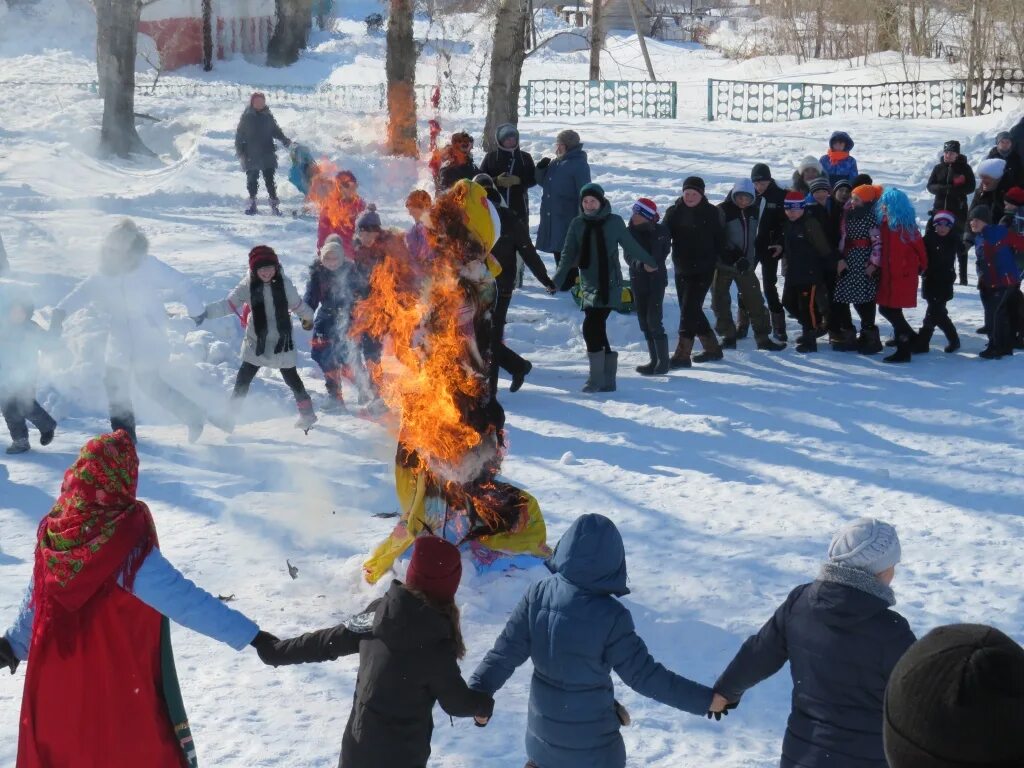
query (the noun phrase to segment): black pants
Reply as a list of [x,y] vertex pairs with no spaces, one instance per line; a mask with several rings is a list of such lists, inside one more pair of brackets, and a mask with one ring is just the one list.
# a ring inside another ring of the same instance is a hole
[[935,300],[927,301],[927,307],[923,322],[921,332],[931,335],[936,327],[940,329],[950,341],[957,337],[956,327],[949,317],[946,300]]
[[[233,393],[233,398],[240,399],[246,396],[252,382],[259,370],[259,367],[248,362],[243,362],[238,371]],[[282,377],[291,390],[297,403],[308,402],[310,398],[298,373],[296,367],[280,369]]]
[[815,330],[818,324],[817,293],[819,288],[817,284],[811,285],[793,284],[791,280],[786,281],[783,296],[783,303],[786,310],[800,323],[804,337],[815,338]]
[[640,329],[646,339],[651,340],[666,335],[663,320],[663,308],[666,289],[667,275],[661,271],[648,274],[642,267],[638,270],[631,270],[631,281],[636,311]]
[[610,352],[611,350],[606,331],[606,322],[612,310],[607,308],[588,308],[584,310],[585,316],[582,328],[583,335],[588,353],[603,351]]
[[896,308],[879,306],[878,311],[893,327],[895,337],[898,339],[904,338],[908,339],[914,336],[914,331],[905,317],[902,308]]
[[[559,290],[565,291],[570,290],[572,286],[576,283],[579,273],[578,267],[573,267],[568,273],[566,278],[562,285],[558,286]],[[557,251],[553,253],[553,254],[556,265],[556,269],[560,262],[561,258],[561,253]]]
[[[830,320],[830,329],[843,330],[855,330],[852,317],[850,304],[840,303],[834,303],[831,309],[833,316]],[[860,319],[862,329],[875,327],[877,305],[872,301],[853,305]],[[832,326],[834,321],[836,325]]]
[[709,321],[703,310],[703,305],[712,285],[713,279],[713,274],[687,275],[681,275],[677,267],[675,274],[675,281],[680,310],[679,334],[689,339],[697,337],[710,335],[712,331]]
[[14,393],[0,401],[0,408],[12,440],[20,440],[27,439],[28,435],[27,422],[31,422],[41,433],[52,432],[56,426],[56,422],[44,408],[35,400],[34,391]]
[[961,243],[957,253],[959,277],[961,283],[965,285],[967,281],[968,259],[967,244]]
[[492,357],[490,381],[492,394],[496,392],[499,369],[503,369],[511,375],[524,374],[528,365],[527,361],[505,345],[503,339],[509,306],[512,299],[512,293],[506,294],[499,293],[492,309],[491,328],[491,351]]
[[205,416],[203,409],[168,384],[155,369],[133,371],[117,368],[107,368],[104,379],[109,405],[110,420],[112,431],[123,429],[134,435],[136,424],[131,394],[131,383],[133,377],[143,391],[182,422],[188,425],[204,424]]
[[778,289],[778,279],[779,267],[781,259],[772,258],[771,256],[766,255],[761,258],[762,286],[766,302],[771,313],[784,312],[784,307]]
[[1003,286],[995,289],[986,288],[981,291],[981,296],[984,308],[985,325],[989,330],[989,348],[1003,352],[1013,351],[1014,343],[1010,313],[1015,302],[1014,295],[1017,289]]
[[[270,168],[262,170],[263,177],[270,199],[274,201],[277,197],[275,177],[275,169]],[[248,193],[250,197],[256,197],[258,190],[258,182],[261,170],[247,170],[246,172]]]

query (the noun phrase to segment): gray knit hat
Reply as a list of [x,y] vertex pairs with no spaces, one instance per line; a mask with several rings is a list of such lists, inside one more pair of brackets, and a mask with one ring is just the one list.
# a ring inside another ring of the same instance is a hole
[[883,572],[899,563],[901,559],[901,548],[897,532],[891,524],[872,518],[859,518],[841,530],[832,540],[828,553],[829,561],[833,564],[856,569],[875,575]]
[[579,135],[575,130],[567,129],[558,133],[556,137],[556,143],[560,143],[564,145],[567,151],[575,148],[581,145],[581,140]]
[[382,230],[382,223],[375,204],[371,203],[367,205],[365,212],[364,212],[356,219],[356,231],[376,231],[378,232]]

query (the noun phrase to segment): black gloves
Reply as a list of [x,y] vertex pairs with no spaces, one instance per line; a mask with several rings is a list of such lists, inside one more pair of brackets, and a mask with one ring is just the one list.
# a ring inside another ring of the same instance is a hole
[[547,157],[543,157],[540,161],[537,162],[535,167],[538,169],[544,169],[548,167],[551,163],[551,159]]
[[737,260],[734,264],[734,269],[739,272],[746,272],[750,267],[750,263],[748,259],[744,257]]
[[267,666],[279,666],[275,663],[276,659],[276,646],[279,640],[276,636],[261,630],[251,642],[250,645],[256,649],[259,657]]
[[0,667],[5,666],[9,668],[12,675],[15,673],[21,661],[16,657],[12,648],[9,642],[6,638],[0,637]]

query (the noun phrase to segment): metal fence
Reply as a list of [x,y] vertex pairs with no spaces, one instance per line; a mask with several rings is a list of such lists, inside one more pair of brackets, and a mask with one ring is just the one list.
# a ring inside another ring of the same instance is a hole
[[600,81],[530,80],[527,86],[524,115],[529,116],[583,117],[596,116],[662,119],[675,119],[677,115],[677,84],[672,82],[626,81]]

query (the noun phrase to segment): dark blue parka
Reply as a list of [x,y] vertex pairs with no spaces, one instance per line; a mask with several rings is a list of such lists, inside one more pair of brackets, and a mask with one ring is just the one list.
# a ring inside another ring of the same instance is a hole
[[629,611],[615,598],[628,593],[624,549],[621,537],[613,523],[602,515],[588,514],[577,519],[562,538],[550,562],[554,575],[533,585],[513,612],[504,631],[471,678],[470,687],[493,695],[528,657],[534,662],[526,740],[526,755],[540,768],[623,768],[627,761],[614,706],[614,690],[610,672],[614,669],[622,681],[641,694],[692,714],[705,714],[711,702],[712,690],[671,672],[653,659],[636,631]]
[[746,690],[776,673],[789,660],[793,682],[792,707],[782,749],[781,768],[887,768],[882,736],[884,690],[894,665],[916,639],[905,619],[889,607],[895,602],[889,589],[868,573],[826,564],[818,581],[797,587],[758,633],[747,640],[714,687],[729,700],[737,700]]
[[543,191],[536,243],[537,250],[550,253],[562,252],[570,223],[579,215],[580,190],[591,181],[591,173],[586,152],[580,146],[567,151],[562,157],[552,160],[548,166],[536,168],[536,178]]

